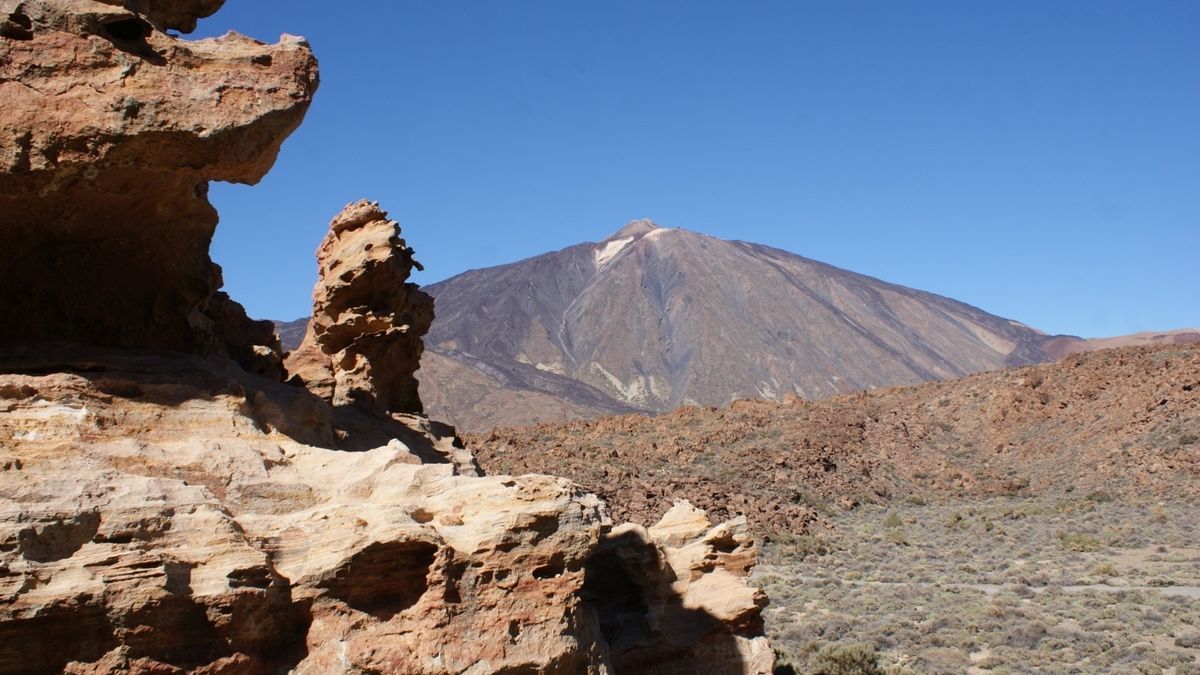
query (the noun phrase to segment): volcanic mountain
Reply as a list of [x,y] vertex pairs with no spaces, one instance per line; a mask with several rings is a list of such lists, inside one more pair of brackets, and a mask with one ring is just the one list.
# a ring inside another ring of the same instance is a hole
[[720,406],[739,399],[782,400],[791,394],[807,400],[865,389],[960,377],[970,373],[1053,360],[1042,346],[1049,337],[1029,327],[948,298],[892,284],[763,245],[725,240],[637,219],[600,243],[584,243],[507,265],[469,271],[425,288],[436,300],[436,316],[418,376],[430,414],[470,431],[540,421],[642,411],[667,411],[686,404]]

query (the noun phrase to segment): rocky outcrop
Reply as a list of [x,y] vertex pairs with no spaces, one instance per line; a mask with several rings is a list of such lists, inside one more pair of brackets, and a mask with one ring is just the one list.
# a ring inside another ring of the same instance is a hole
[[606,525],[602,503],[565,480],[544,476],[478,478],[457,475],[452,464],[427,464],[401,440],[362,453],[347,453],[297,441],[319,442],[329,424],[329,406],[304,390],[250,376],[237,368],[193,356],[92,351],[7,353],[0,361],[0,552],[0,673],[168,671],[174,667],[206,672],[275,672],[290,667],[301,673],[604,672],[603,650],[579,593],[585,577],[585,561]]
[[407,280],[414,268],[422,269],[401,237],[398,226],[375,202],[360,201],[347,206],[331,221],[328,233],[317,250],[318,280],[313,292],[314,312],[301,346],[288,357],[287,369],[315,393],[339,406],[350,406],[379,415],[422,412],[415,375],[423,349],[422,339],[433,321],[434,300]]
[[458,474],[452,463],[427,464],[416,447],[398,439],[367,452],[329,450],[331,406],[303,389],[272,382],[217,361],[178,354],[67,349],[10,350],[0,354],[0,604],[0,673],[57,671],[82,672],[261,672],[530,673],[769,672],[770,651],[761,635],[762,594],[744,583],[756,553],[741,521],[710,527],[701,511],[679,504],[655,527],[610,526],[602,502],[566,480],[545,476],[475,478]]
[[272,46],[232,33],[218,39],[185,41],[162,32],[169,28],[188,30],[222,4],[217,0],[100,2],[87,0],[0,0],[0,101],[0,250],[13,252],[0,268],[0,285],[22,291],[0,294],[0,345],[56,340],[126,347],[151,347],[203,353],[226,353],[228,308],[210,306],[221,275],[206,253],[218,218],[206,197],[208,180],[256,183],[272,165],[281,143],[300,122],[317,86],[316,61],[304,40],[288,36]]
[[[754,553],[736,523],[707,530],[683,507],[651,531],[612,527],[604,503],[564,478],[480,476],[451,429],[423,417],[414,377],[433,302],[406,279],[417,262],[376,204],[356,202],[335,219],[318,253],[322,277],[314,294],[317,319],[292,365],[307,388],[283,383],[278,338],[218,289],[221,275],[206,253],[217,216],[204,197],[207,180],[254,182],[268,169],[282,140],[299,121],[316,85],[315,61],[303,41],[290,37],[271,47],[234,35],[189,44],[161,32],[186,29],[221,5],[218,0],[0,0],[0,252],[0,283],[20,291],[0,295],[0,448],[0,673],[53,672],[88,673],[638,673],[707,657],[719,672],[766,672],[757,630],[761,599],[742,579]],[[643,610],[641,615],[596,594],[614,583]],[[643,648],[648,635],[671,648],[657,657]],[[643,559],[658,562],[628,569],[621,561]],[[602,539],[605,558],[590,562]]]
[[615,673],[646,672],[686,675],[699,672],[714,674],[771,673],[775,657],[763,633],[762,611],[768,602],[764,593],[744,581],[757,561],[757,550],[743,517],[712,527],[704,512],[680,500],[651,528],[625,523],[605,535],[596,553],[588,560],[584,595],[598,611],[603,635],[609,647]]
[[659,416],[625,416],[463,435],[485,473],[549,472],[569,477],[606,499],[614,518],[649,524],[682,494],[717,520],[745,515],[754,529],[765,535],[818,531],[832,510],[891,501],[1103,493],[1118,498],[1194,499],[1200,497],[1200,344],[1128,347],[1071,355],[1056,363],[984,373],[961,379],[813,401],[740,401],[724,409],[684,408]]

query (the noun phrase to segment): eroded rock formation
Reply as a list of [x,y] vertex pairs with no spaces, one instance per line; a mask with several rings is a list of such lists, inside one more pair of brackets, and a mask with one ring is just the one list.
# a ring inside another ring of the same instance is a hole
[[606,524],[601,502],[563,479],[543,476],[477,478],[456,475],[452,464],[424,464],[400,441],[356,454],[299,443],[294,437],[321,438],[330,406],[302,389],[257,378],[205,358],[92,350],[7,354],[0,366],[0,541],[0,672],[121,672],[176,668],[263,673],[291,667],[302,673],[604,672],[603,648],[580,598],[585,562]]
[[773,653],[763,633],[761,612],[768,602],[764,592],[744,582],[757,560],[757,549],[743,517],[713,527],[704,513],[686,501],[678,501],[652,528],[626,523],[607,532],[595,554],[589,559],[584,595],[597,610],[603,635],[609,647],[614,673],[647,672],[685,675],[693,673],[771,673],[774,661]]
[[[21,319],[0,324],[0,674],[32,672],[277,673],[637,673],[706,660],[712,673],[769,672],[756,631],[763,598],[744,584],[754,550],[736,523],[709,529],[700,514],[681,506],[654,529],[612,528],[602,501],[567,480],[549,476],[481,477],[449,429],[423,417],[413,375],[433,310],[428,297],[406,281],[415,260],[387,216],[372,203],[355,203],[335,219],[318,255],[321,268],[309,353],[322,372],[302,377],[312,389],[282,383],[278,341],[226,294],[206,251],[217,217],[203,195],[208,179],[256,182],[269,167],[282,139],[300,121],[316,83],[315,63],[304,42],[290,37],[272,48],[235,35],[190,44],[164,34],[163,29],[188,30],[220,0],[24,0],[0,0],[0,252],[0,311]],[[634,606],[613,605],[595,590],[613,583]],[[649,638],[670,646],[657,657],[645,647]],[[589,563],[603,538],[602,557]]]
[[415,375],[423,349],[422,339],[433,321],[434,300],[408,280],[413,268],[422,269],[401,237],[398,226],[375,202],[361,201],[346,206],[331,222],[328,233],[317,250],[318,280],[313,292],[313,317],[301,346],[288,359],[288,371],[298,376],[311,390],[338,406],[351,406],[380,415],[422,412]]
[[[317,86],[316,61],[304,40],[288,36],[272,46],[232,33],[218,39],[185,41],[162,32],[169,28],[188,30],[222,4],[218,0],[97,2],[92,0],[0,0],[0,101],[0,250],[7,252],[0,276],[2,316],[22,318],[0,323],[0,344],[57,340],[126,347],[149,347],[208,353],[225,351],[228,304],[214,310],[209,304],[220,283],[220,273],[207,254],[218,216],[206,198],[208,180],[256,183],[272,165],[282,140],[300,123]],[[254,351],[250,344],[233,349]]]

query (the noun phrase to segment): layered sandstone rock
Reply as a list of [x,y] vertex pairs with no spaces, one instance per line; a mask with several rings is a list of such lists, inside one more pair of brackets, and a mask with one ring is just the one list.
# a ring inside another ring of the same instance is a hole
[[0,672],[119,672],[172,667],[227,672],[363,672],[432,673],[480,672],[604,672],[603,652],[580,596],[585,562],[606,524],[600,501],[564,480],[545,476],[475,478],[456,475],[452,464],[426,464],[399,440],[367,452],[347,453],[300,442],[319,443],[329,424],[329,405],[301,389],[273,383],[193,356],[93,351],[22,352],[0,355],[0,360],[0,507]]
[[[272,46],[232,33],[221,38],[188,42],[163,33],[164,28],[187,29],[220,6],[219,0],[97,2],[92,0],[0,0],[0,209],[0,248],[10,256],[0,268],[0,286],[22,291],[0,294],[0,315],[21,318],[0,323],[0,344],[59,340],[128,347],[153,347],[195,352],[227,352],[226,342],[248,333],[238,326],[232,339],[220,330],[228,325],[230,307],[209,307],[221,278],[207,251],[218,217],[206,198],[208,180],[256,183],[272,165],[282,141],[300,122],[317,86],[316,61],[304,40],[288,36]],[[236,345],[232,351],[254,351],[253,345]]]
[[379,415],[422,412],[415,375],[423,351],[422,336],[428,331],[434,316],[433,299],[407,280],[414,268],[422,269],[400,235],[399,228],[375,202],[360,201],[347,206],[331,221],[328,233],[317,250],[318,280],[313,292],[313,317],[301,346],[288,357],[287,369],[312,390],[337,406],[350,406]]

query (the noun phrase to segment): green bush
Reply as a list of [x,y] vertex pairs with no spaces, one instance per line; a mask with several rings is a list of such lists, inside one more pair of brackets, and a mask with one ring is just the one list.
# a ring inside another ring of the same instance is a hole
[[1101,542],[1096,536],[1086,533],[1075,533],[1059,532],[1057,536],[1063,549],[1075,552],[1094,552],[1099,550],[1103,547]]
[[880,667],[877,653],[873,645],[862,643],[835,643],[823,647],[813,658],[811,674],[816,675],[884,675],[884,670]]

